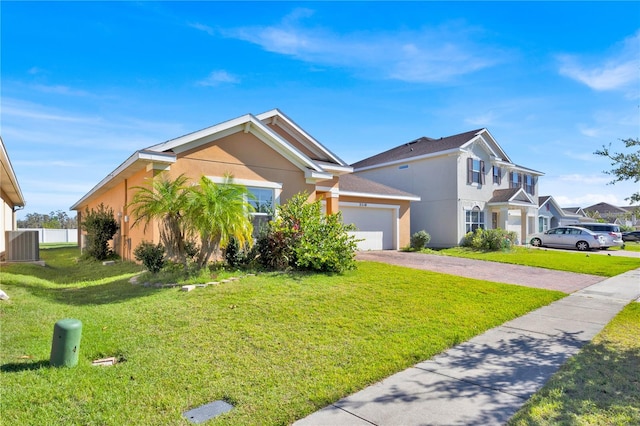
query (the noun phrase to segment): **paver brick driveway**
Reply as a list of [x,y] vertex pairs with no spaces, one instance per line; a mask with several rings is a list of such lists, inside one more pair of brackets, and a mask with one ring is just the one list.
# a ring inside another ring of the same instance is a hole
[[409,252],[389,251],[368,251],[358,252],[356,256],[357,260],[380,262],[396,265],[483,280],[561,291],[567,293],[571,293],[604,280],[605,277],[592,275],[550,270],[542,268],[515,265],[471,259]]

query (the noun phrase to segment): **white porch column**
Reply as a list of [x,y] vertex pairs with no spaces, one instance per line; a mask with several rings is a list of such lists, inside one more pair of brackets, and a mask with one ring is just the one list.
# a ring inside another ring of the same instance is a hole
[[523,207],[520,208],[521,216],[521,231],[520,244],[525,246],[528,233],[527,231],[528,225],[528,223],[527,208]]
[[509,213],[509,209],[505,207],[501,208],[500,207],[499,218],[499,227],[504,230],[509,230],[507,229]]

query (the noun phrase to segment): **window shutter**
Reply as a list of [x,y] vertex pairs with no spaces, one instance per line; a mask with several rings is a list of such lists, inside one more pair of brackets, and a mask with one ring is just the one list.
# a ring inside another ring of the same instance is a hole
[[499,186],[501,184],[502,176],[501,169],[502,171],[502,169],[498,167],[498,182]]
[[472,183],[473,175],[472,177],[473,160],[470,156],[467,160],[467,183],[470,184]]
[[484,185],[485,183],[485,162],[481,160],[480,163],[480,184]]

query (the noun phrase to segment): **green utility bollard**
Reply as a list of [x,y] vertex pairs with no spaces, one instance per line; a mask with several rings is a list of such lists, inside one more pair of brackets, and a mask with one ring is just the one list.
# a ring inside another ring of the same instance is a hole
[[60,320],[55,323],[51,349],[50,364],[55,367],[62,367],[60,366],[72,367],[76,365],[78,361],[78,357],[82,328],[82,324],[80,320],[68,318]]

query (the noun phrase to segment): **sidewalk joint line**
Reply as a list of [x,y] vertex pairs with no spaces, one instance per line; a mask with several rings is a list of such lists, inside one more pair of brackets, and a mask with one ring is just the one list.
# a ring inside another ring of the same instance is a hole
[[334,404],[330,405],[332,406],[343,411],[348,414],[358,418],[366,422],[372,424],[370,425],[379,426],[377,424],[370,421],[369,420],[362,417],[345,409]]

